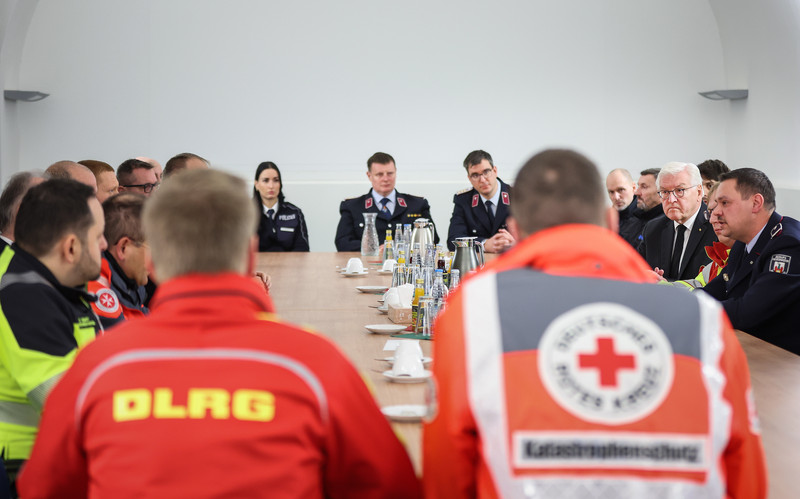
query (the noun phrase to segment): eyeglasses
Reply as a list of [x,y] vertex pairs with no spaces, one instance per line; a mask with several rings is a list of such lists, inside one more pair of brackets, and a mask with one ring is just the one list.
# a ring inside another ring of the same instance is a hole
[[144,193],[151,193],[154,189],[158,189],[161,183],[147,183],[145,184],[137,184],[123,185],[120,187],[131,188],[141,188]]
[[469,179],[472,181],[477,181],[482,177],[488,180],[494,169],[488,168],[479,173],[473,173],[469,175]]
[[658,194],[661,199],[668,199],[671,194],[675,194],[676,200],[684,197],[687,191],[701,184],[696,184],[686,188],[677,188],[673,190],[659,190]]

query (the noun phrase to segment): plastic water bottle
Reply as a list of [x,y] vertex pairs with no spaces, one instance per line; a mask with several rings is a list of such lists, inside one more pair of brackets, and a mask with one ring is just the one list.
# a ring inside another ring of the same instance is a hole
[[438,268],[435,272],[434,282],[431,291],[431,295],[434,301],[434,304],[439,308],[441,308],[448,294],[448,288],[444,285],[443,278],[443,270]]

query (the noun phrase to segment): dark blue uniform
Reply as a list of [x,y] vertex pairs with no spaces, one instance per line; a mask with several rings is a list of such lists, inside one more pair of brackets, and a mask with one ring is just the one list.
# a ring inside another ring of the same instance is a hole
[[269,218],[264,212],[261,204],[256,201],[261,214],[258,227],[259,247],[259,252],[272,252],[309,251],[308,232],[302,211],[296,205],[283,201],[278,204],[278,211],[274,216],[274,220]]
[[727,265],[716,278],[702,289],[721,301],[734,327],[800,355],[800,331],[797,321],[800,304],[800,221],[773,213],[750,254],[746,254],[746,243],[736,242],[732,247]]
[[[712,261],[705,251],[705,247],[718,240],[709,219],[709,214],[705,203],[701,203],[699,210],[695,217],[691,232],[684,235],[688,239],[678,273],[677,280],[695,279],[701,266],[706,265]],[[671,258],[675,237],[675,230],[673,221],[665,217],[657,217],[646,224],[643,233],[643,241],[637,250],[652,268],[657,267],[664,270],[664,277],[671,276]]]
[[[371,188],[368,193],[359,197],[344,200],[340,205],[340,219],[337,229],[335,240],[337,251],[360,251],[364,225],[363,213],[380,213],[380,207],[375,204]],[[393,216],[388,220],[379,215],[376,219],[376,225],[379,242],[383,241],[387,228],[393,229],[397,223],[404,224],[412,224],[418,218],[425,218],[432,222],[429,204],[425,198],[397,192]],[[434,225],[434,237],[435,243],[439,243],[439,237]]]
[[452,242],[458,237],[477,237],[479,241],[490,238],[496,234],[500,228],[507,229],[506,219],[509,214],[510,196],[510,186],[498,179],[501,194],[495,212],[494,223],[490,224],[489,217],[478,191],[474,188],[467,191],[457,193],[453,199],[454,206],[449,227],[447,241],[450,250],[455,249]]

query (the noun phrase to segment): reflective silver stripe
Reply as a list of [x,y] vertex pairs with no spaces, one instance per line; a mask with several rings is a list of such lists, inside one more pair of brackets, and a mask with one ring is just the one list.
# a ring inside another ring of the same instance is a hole
[[[510,468],[510,455],[507,424],[504,374],[502,362],[503,352],[501,324],[496,273],[486,272],[472,278],[462,289],[464,337],[466,354],[466,373],[469,403],[481,440],[483,456],[499,497],[508,498],[546,498],[583,497],[591,493],[591,497],[637,498],[725,498],[725,487],[718,465],[727,443],[730,429],[731,409],[724,399],[723,392],[726,380],[718,365],[723,348],[722,338],[721,307],[712,299],[700,293],[692,294],[699,303],[702,371],[709,394],[711,446],[707,479],[705,483],[697,483],[675,479],[661,480],[642,480],[620,479],[609,476],[550,475],[529,477],[525,476],[515,477]],[[547,292],[562,296],[559,292],[551,287]]]
[[37,410],[41,411],[43,407],[47,397],[54,386],[60,380],[63,375],[63,372],[55,375],[37,386],[26,395],[31,402],[31,403]]
[[52,287],[52,284],[38,273],[34,271],[30,271],[22,273],[7,273],[2,276],[2,280],[0,280],[0,290],[14,284],[44,284]]
[[[727,381],[725,374],[721,371],[719,362],[724,350],[722,319],[722,307],[715,299],[704,293],[691,293],[698,299],[700,306],[700,329],[702,372],[708,392],[711,441],[712,450],[711,455],[712,463],[717,463],[728,444],[731,430],[732,410],[730,403],[725,400],[723,391]],[[712,497],[725,497],[726,484],[720,472],[719,466],[713,465],[709,468],[708,487]]]
[[6,423],[37,428],[39,424],[40,416],[39,412],[32,406],[28,404],[9,401],[0,401],[0,423]]
[[113,356],[97,366],[89,373],[80,390],[76,401],[75,414],[76,427],[80,430],[80,415],[89,392],[98,379],[110,370],[122,365],[140,362],[171,360],[238,360],[251,361],[278,366],[291,372],[303,380],[316,397],[320,410],[320,417],[326,425],[329,421],[329,413],[326,393],[321,383],[315,374],[303,364],[291,358],[278,354],[256,350],[238,349],[146,349],[130,350]]

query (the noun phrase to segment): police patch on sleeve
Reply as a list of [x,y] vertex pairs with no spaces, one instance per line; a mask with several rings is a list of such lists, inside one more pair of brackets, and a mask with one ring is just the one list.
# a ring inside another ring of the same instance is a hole
[[95,304],[99,311],[108,314],[116,314],[120,309],[120,303],[115,293],[108,288],[101,288],[95,293],[98,299]]
[[619,425],[641,420],[657,409],[667,396],[673,384],[674,372],[673,354],[669,340],[657,324],[643,315],[627,307],[612,303],[594,303],[569,310],[551,322],[541,338],[538,350],[538,369],[546,390],[560,406],[577,418],[596,423]]
[[788,273],[791,261],[791,257],[787,255],[781,254],[776,254],[771,257],[769,265],[769,271],[776,273]]

